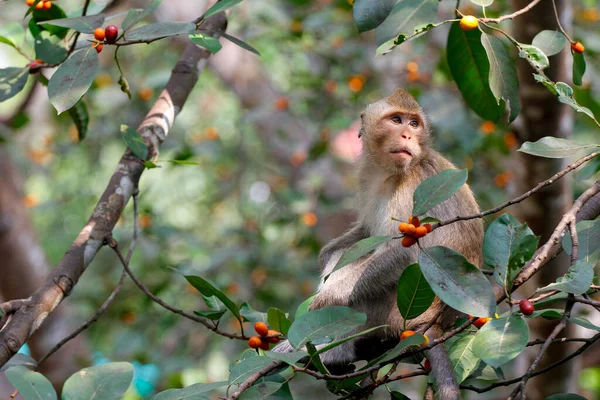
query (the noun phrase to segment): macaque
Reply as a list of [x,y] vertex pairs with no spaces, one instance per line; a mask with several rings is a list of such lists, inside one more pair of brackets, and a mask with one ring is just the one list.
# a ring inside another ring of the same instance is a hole
[[[397,89],[392,95],[367,106],[361,114],[362,124],[359,136],[364,143],[358,170],[358,219],[352,228],[342,236],[328,243],[321,251],[319,257],[323,277],[330,274],[344,252],[359,240],[377,235],[398,236],[398,222],[391,217],[406,221],[412,213],[413,193],[422,181],[444,170],[457,168],[431,147],[431,133],[426,115],[413,97],[403,89]],[[416,330],[430,324],[444,305],[438,298],[424,314],[404,324],[396,304],[397,282],[404,268],[418,261],[419,248],[415,245],[408,248],[402,247],[400,240],[392,240],[355,262],[333,272],[326,281],[322,282],[309,308],[313,310],[333,306],[347,306],[367,314],[367,323],[357,331],[381,325],[390,327],[373,331],[364,339],[355,339],[322,354],[321,359],[327,366],[340,367],[361,359],[359,355],[372,350],[360,348],[362,343],[398,341],[403,329]],[[475,219],[442,226],[419,240],[424,248],[441,245],[454,249],[462,254],[474,265],[479,267],[483,261],[481,251],[484,233],[481,220]],[[479,213],[479,208],[469,187],[465,185],[450,198],[427,212],[427,216],[443,220],[458,216]],[[452,393],[443,394],[444,380],[455,379],[444,346],[435,346],[426,354],[433,368],[440,398],[459,398],[460,394]],[[443,330],[452,325],[458,313],[448,307],[427,334],[431,338],[439,337]],[[450,373],[445,376],[436,376],[435,363],[443,363]]]

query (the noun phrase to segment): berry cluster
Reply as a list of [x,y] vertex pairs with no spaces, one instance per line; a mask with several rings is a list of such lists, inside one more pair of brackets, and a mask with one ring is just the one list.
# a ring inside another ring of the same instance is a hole
[[421,238],[425,236],[432,231],[432,226],[429,224],[424,224],[422,227],[418,218],[414,216],[409,216],[408,222],[404,222],[400,223],[398,228],[400,232],[405,234],[402,240],[402,247],[409,247],[415,244],[419,238]]
[[271,343],[275,344],[280,341],[279,337],[273,335],[281,335],[278,331],[274,330],[269,330],[267,325],[263,322],[257,322],[254,326],[255,331],[261,336],[253,336],[248,340],[248,344],[250,348],[257,349],[268,350]]
[[[43,0],[41,1],[40,1],[35,5],[35,9],[39,10],[46,9],[44,10],[49,10],[52,6],[52,4],[50,0]],[[34,4],[35,0],[26,0],[26,5],[30,7]]]
[[94,29],[94,38],[97,40],[93,43],[92,47],[94,47],[99,54],[103,48],[103,43],[107,43],[110,44],[115,43],[118,37],[118,29],[115,25],[110,25],[106,27],[106,29],[100,28]]
[[[406,330],[402,332],[400,340],[403,340],[414,335],[416,332],[412,330]],[[426,346],[429,344],[429,340],[428,336],[424,334],[425,342],[420,345],[421,347]]]

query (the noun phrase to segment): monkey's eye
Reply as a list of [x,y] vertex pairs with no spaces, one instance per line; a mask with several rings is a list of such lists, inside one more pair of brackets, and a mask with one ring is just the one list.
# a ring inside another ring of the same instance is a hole
[[393,115],[391,118],[392,122],[399,124],[402,123],[402,118],[398,115]]
[[409,125],[413,127],[417,127],[418,125],[418,121],[414,119],[410,121]]

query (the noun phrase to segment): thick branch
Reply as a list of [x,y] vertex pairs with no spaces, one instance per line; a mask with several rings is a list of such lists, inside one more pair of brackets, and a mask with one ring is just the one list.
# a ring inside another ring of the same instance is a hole
[[[30,303],[16,312],[0,332],[0,365],[4,365],[19,349],[28,338],[71,291],[106,239],[111,233],[131,195],[137,187],[144,168],[143,162],[127,149],[122,157],[116,170],[87,223],[56,268],[46,278],[44,284],[33,293]],[[210,53],[193,44],[189,44],[172,72],[171,78],[158,99],[137,130],[149,146],[149,157],[157,156],[159,147],[166,137],[175,118],[184,105],[189,94],[194,87],[203,68]],[[220,14],[207,19],[204,27],[217,31],[222,29],[226,22],[224,15]]]

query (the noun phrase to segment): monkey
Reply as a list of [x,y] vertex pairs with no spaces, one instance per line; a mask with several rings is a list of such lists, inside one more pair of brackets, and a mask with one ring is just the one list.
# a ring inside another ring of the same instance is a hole
[[[405,267],[418,262],[419,246],[404,248],[398,239],[389,241],[371,253],[342,268],[332,272],[344,252],[358,241],[373,236],[398,236],[398,225],[392,218],[407,220],[412,213],[413,193],[422,181],[446,169],[457,169],[452,163],[432,148],[430,123],[425,113],[411,94],[399,87],[392,95],[368,105],[361,114],[361,127],[359,135],[363,145],[358,167],[358,219],[346,233],[330,242],[321,250],[318,260],[322,270],[322,279],[317,292],[309,307],[314,310],[332,306],[346,306],[365,313],[367,317],[366,325],[349,334],[380,325],[389,325],[368,334],[365,342],[398,340],[404,329],[417,330],[431,324],[445,305],[437,298],[425,313],[405,323],[397,307],[397,282]],[[479,268],[482,263],[483,224],[479,218],[455,223],[436,229],[420,240],[421,247],[446,246],[464,255],[468,261]],[[479,212],[479,207],[469,186],[465,184],[452,197],[431,209],[426,215],[442,220],[461,215],[471,215]],[[356,338],[321,354],[322,361],[329,367],[344,366],[359,360],[361,339]],[[435,346],[426,354],[432,364],[437,363],[450,373],[443,376],[435,376],[437,383],[437,395],[445,399],[461,398],[459,393],[443,393],[445,385],[454,380],[452,365],[443,346]],[[454,322],[459,313],[447,307],[442,315],[426,333],[435,339]],[[287,352],[291,347],[285,342],[274,351]]]

